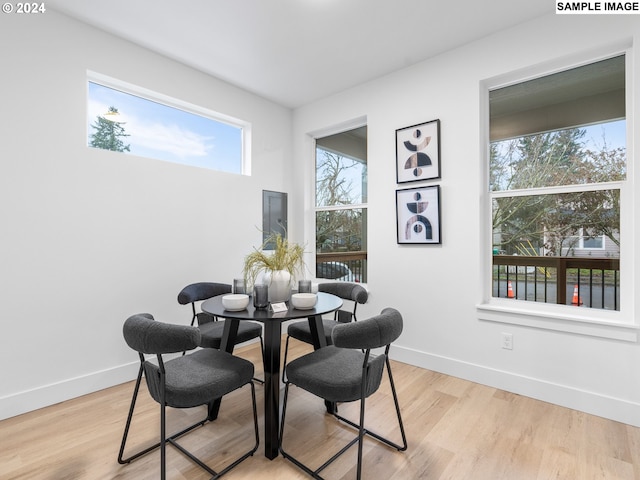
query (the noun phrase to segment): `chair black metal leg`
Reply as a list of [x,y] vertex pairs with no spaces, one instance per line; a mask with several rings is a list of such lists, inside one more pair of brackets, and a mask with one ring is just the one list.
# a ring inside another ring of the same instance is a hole
[[289,341],[291,337],[288,334],[287,337],[285,345],[284,358],[283,362],[282,377],[282,383],[286,383],[285,373],[286,371],[287,359],[288,353]]
[[407,449],[407,441],[394,382],[391,370],[391,366],[387,355],[386,360],[386,366],[391,388],[399,426],[402,438],[402,445],[393,442],[365,428],[365,406],[366,399],[363,391],[360,403],[360,408],[359,423],[356,423],[335,413],[332,415],[337,419],[357,429],[357,434],[355,438],[348,443],[340,450],[319,467],[313,470],[285,451],[283,447],[283,442],[288,396],[290,383],[286,381],[284,395],[282,416],[280,430],[279,449],[284,458],[290,461],[314,478],[322,480],[320,473],[351,447],[357,443],[358,445],[357,462],[357,480],[361,480],[362,474],[363,440],[365,435],[369,436],[399,451],[403,451]]
[[251,389],[253,416],[254,422],[255,442],[254,446],[248,451],[239,457],[221,471],[217,472],[204,463],[194,455],[172,439],[167,440],[182,453],[210,474],[212,475],[211,480],[217,479],[221,477],[243,461],[254,454],[257,450],[259,445],[259,434],[255,388],[253,382],[249,383]]
[[[229,465],[219,472],[217,472],[204,463],[194,455],[179,444],[176,440],[183,435],[196,428],[203,425],[207,422],[207,418],[200,421],[169,437],[166,437],[166,407],[161,401],[160,424],[160,440],[152,446],[145,449],[126,459],[122,459],[126,438],[128,432],[136,397],[133,398],[129,416],[118,460],[122,464],[129,463],[135,459],[160,447],[161,466],[160,467],[160,476],[161,480],[166,480],[166,445],[171,444],[183,454],[206,471],[212,476],[212,480],[217,479],[229,471],[256,452],[259,446],[259,430],[257,410],[257,404],[254,384],[250,381],[254,426],[255,442],[252,448],[235,460]],[[139,382],[137,382],[135,392],[137,396]]]
[[325,479],[318,474],[327,467],[348,449],[357,442],[357,438],[350,442],[328,460],[315,470],[313,470],[304,464],[284,450],[283,445],[284,430],[286,419],[286,414],[289,390],[291,384],[286,381],[285,386],[282,415],[280,427],[279,446],[279,450],[283,457],[293,463],[298,467],[314,478],[319,480],[323,480]]
[[[265,360],[264,359],[264,343],[262,335],[259,336],[261,347],[261,357],[264,365]],[[256,377],[255,377],[252,379],[262,385],[264,384],[264,380]]]
[[161,467],[161,480],[166,480],[166,406],[163,391],[161,398],[161,414],[160,445]]
[[259,433],[257,411],[257,407],[255,391],[255,387],[252,381],[250,384],[252,397],[252,402],[254,422],[255,439],[255,443],[252,449],[247,452],[233,462],[218,473],[216,477],[215,475],[211,480],[217,479],[228,472],[243,461],[254,454],[257,450],[259,445]]
[[285,422],[287,405],[290,383],[286,382],[285,387],[283,402],[283,407],[280,426],[280,431],[278,444],[278,448],[283,457],[293,463],[308,474],[317,479],[322,480],[324,479],[318,475],[318,474],[302,463],[294,457],[288,454],[283,448],[283,442]]
[[291,384],[287,382],[285,388],[281,421],[279,443],[279,450],[283,457],[293,463],[298,467],[317,480],[324,480],[324,477],[320,476],[320,472],[326,468],[358,441],[358,437],[355,438],[346,445],[338,452],[335,454],[328,460],[315,470],[313,470],[294,457],[284,450],[283,445],[284,430],[289,389]]
[[[127,419],[119,452],[118,461],[119,464],[127,464],[140,457],[160,447],[162,442],[160,441],[126,458],[123,458],[134,410],[141,383],[143,371],[143,367],[141,364],[138,374],[129,410]],[[207,422],[207,418],[199,421],[172,435],[168,440],[173,440],[178,438],[196,428],[203,425]]]
[[365,434],[364,422],[365,416],[365,403],[366,399],[363,393],[363,395],[360,403],[360,421],[358,435],[358,446],[357,469],[357,480],[361,480],[362,464],[363,443],[363,439]]
[[126,459],[123,459],[123,455],[128,434],[139,390],[141,382],[143,371],[143,367],[141,363],[139,370],[131,402],[120,448],[118,458],[118,464],[125,464],[147,452],[142,452]]
[[386,361],[387,371],[394,400],[395,407],[399,426],[402,438],[403,443],[402,447],[398,448],[399,451],[406,451],[408,446],[400,408],[396,390],[395,385],[392,374],[391,366],[388,355]]
[[[364,429],[364,434],[369,436],[399,451],[403,451],[407,450],[408,445],[407,441],[396,390],[391,370],[391,365],[387,356],[386,363],[387,371],[389,379],[399,427],[402,439],[402,445],[396,443],[378,434],[367,429]],[[334,414],[334,417],[345,423],[350,425],[355,428],[359,429],[362,426],[348,419],[337,414]]]
[[183,454],[203,469],[213,476],[212,478],[219,478],[220,474],[219,474],[214,470],[204,463],[175,441],[167,439],[168,444],[169,443],[177,449]]
[[289,382],[285,383],[285,387],[283,399],[283,405],[280,423],[280,430],[278,442],[278,446],[282,454],[282,445],[284,429],[287,404],[288,396],[288,391],[290,386]]

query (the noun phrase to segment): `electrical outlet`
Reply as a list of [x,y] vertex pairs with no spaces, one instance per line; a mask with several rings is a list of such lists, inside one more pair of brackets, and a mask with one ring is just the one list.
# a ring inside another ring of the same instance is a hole
[[502,348],[505,349],[512,350],[513,348],[513,335],[510,333],[502,333]]

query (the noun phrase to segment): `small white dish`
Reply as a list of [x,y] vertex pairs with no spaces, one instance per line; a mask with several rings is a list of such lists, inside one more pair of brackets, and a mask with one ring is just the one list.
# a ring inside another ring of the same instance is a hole
[[296,293],[291,296],[291,305],[295,308],[301,310],[313,309],[315,307],[317,300],[317,294],[313,293]]
[[246,309],[249,303],[249,295],[245,294],[230,294],[222,297],[222,304],[225,309],[231,311],[240,311]]

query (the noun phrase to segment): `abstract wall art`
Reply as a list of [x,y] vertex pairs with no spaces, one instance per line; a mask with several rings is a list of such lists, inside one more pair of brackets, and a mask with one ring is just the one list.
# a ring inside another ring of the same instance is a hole
[[440,185],[435,185],[409,189],[396,190],[397,230],[397,244],[441,244],[440,197]]
[[440,178],[440,120],[436,119],[428,122],[396,130],[396,163],[397,183],[402,183],[423,180]]

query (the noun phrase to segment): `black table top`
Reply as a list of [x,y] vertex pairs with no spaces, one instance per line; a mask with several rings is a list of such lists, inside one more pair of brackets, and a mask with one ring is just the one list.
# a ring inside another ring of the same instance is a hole
[[287,302],[288,310],[286,311],[275,313],[270,308],[262,309],[257,309],[254,307],[251,299],[247,308],[240,311],[230,311],[225,309],[222,305],[222,295],[211,298],[203,302],[201,308],[203,312],[216,316],[227,318],[234,318],[244,320],[252,320],[264,322],[271,320],[276,320],[281,321],[293,319],[306,318],[311,316],[320,315],[335,311],[341,307],[343,303],[342,298],[323,292],[318,292],[317,302],[314,308],[302,310],[296,309]]

